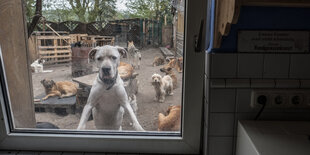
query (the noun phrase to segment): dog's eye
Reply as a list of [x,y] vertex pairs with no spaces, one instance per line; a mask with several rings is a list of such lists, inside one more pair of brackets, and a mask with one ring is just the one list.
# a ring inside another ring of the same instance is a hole
[[118,58],[115,56],[111,56],[112,59],[115,60]]
[[102,61],[102,57],[98,57],[97,60],[98,61]]

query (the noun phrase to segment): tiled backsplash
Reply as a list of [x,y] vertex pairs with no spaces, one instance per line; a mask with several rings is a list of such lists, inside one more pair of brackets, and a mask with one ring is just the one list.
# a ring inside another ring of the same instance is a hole
[[219,53],[215,54],[208,54],[210,57],[210,63],[211,67],[210,76],[208,76],[212,79],[225,78],[254,78],[258,79],[262,78],[283,79],[310,79],[310,54],[260,54],[238,53]]
[[[237,125],[238,120],[253,120],[260,108],[253,108],[250,106],[252,90],[260,88],[267,89],[299,89],[310,88],[310,54],[280,54],[238,53],[218,53],[214,54],[207,54],[207,70],[209,67],[206,77],[208,77],[207,81],[208,83],[206,93],[206,104],[209,109],[209,113],[208,117],[209,122],[208,135],[208,155],[230,155],[234,153]],[[292,109],[286,108],[284,109],[265,109],[260,118],[262,120],[310,120],[310,109]]]

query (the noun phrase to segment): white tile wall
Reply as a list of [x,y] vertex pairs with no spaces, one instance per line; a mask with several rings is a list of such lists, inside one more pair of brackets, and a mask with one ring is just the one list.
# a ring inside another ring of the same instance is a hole
[[211,74],[211,78],[234,78],[236,77],[237,69],[237,54],[211,54]]
[[250,86],[250,79],[226,79],[226,88],[249,88]]
[[236,112],[258,112],[259,110],[259,108],[253,108],[250,106],[251,100],[251,95],[252,89],[237,89],[236,94],[237,95],[236,98]]
[[235,100],[236,90],[234,89],[211,89],[210,96],[210,112],[234,112],[235,110]]
[[276,86],[274,87],[279,88],[300,88],[300,81],[298,80],[284,80],[278,79],[280,80],[275,80]]
[[233,136],[234,132],[234,113],[212,113],[208,116],[210,116],[209,136]]
[[240,78],[262,78],[263,74],[263,54],[238,54],[238,62],[237,77]]
[[300,80],[300,88],[310,88],[310,80]]
[[233,137],[210,137],[209,140],[209,148],[208,155],[232,155],[233,153]]
[[274,88],[275,86],[275,80],[269,79],[251,79],[251,88]]
[[210,80],[210,87],[213,88],[225,88],[226,86],[226,84],[225,79],[214,79]]
[[309,79],[310,77],[310,54],[293,54],[295,55],[291,55],[290,76],[290,78],[296,78],[305,79]]
[[264,70],[263,77],[266,78],[288,78],[289,73],[290,55],[288,54],[265,54],[264,59]]
[[[210,97],[209,103],[210,107],[209,112],[209,124],[205,126],[208,127],[208,155],[229,155],[233,154],[233,150],[237,127],[236,124],[238,120],[253,120],[261,107],[258,107],[254,109],[250,106],[252,89],[297,88],[310,88],[310,54],[236,54],[210,54],[211,59],[210,74]],[[260,118],[262,120],[310,120],[310,109],[293,109],[287,108],[285,109],[265,109]]]

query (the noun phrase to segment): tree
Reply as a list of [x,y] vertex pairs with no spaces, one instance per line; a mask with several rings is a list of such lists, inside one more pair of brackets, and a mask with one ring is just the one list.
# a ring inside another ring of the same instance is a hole
[[25,5],[26,9],[26,19],[28,23],[30,23],[35,13],[35,10],[36,0],[27,0],[25,1],[26,7]]
[[90,10],[88,19],[90,22],[93,21],[102,21],[106,22],[111,19],[116,15],[116,9],[115,4],[116,6],[116,0],[95,0],[94,8],[91,10]]
[[[39,22],[39,21],[42,16],[42,0],[36,0],[35,6],[35,10],[33,18],[29,16],[29,18],[32,18],[30,25],[28,27],[28,37],[30,37],[36,26]],[[28,11],[30,12],[28,13],[34,13],[32,12]],[[29,3],[31,3],[30,1]],[[33,11],[32,9],[31,11]]]
[[171,8],[170,0],[131,0],[126,3],[126,5],[128,9],[127,13],[131,15],[129,16],[132,18],[147,18],[149,19],[162,20],[166,15],[169,19],[169,16],[172,20],[172,16],[170,12]]
[[74,13],[78,16],[79,20],[79,21],[84,22],[103,21],[106,21],[110,19],[116,14],[115,7],[116,0],[69,0],[69,3]]

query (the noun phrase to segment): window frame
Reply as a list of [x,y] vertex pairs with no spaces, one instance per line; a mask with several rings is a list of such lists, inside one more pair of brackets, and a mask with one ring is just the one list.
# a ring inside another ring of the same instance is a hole
[[[11,130],[9,120],[8,110],[5,104],[11,103],[9,95],[16,95],[16,91],[8,89],[9,84],[6,79],[7,74],[0,71],[0,75],[4,78],[6,82],[1,81],[0,90],[0,100],[1,104],[0,109],[0,149],[24,150],[57,151],[71,151],[94,152],[143,153],[163,153],[186,154],[197,154],[201,152],[201,148],[203,127],[203,96],[205,56],[204,47],[205,42],[202,40],[202,47],[200,52],[195,52],[195,39],[199,34],[201,20],[206,20],[206,15],[207,1],[203,0],[186,0],[184,19],[185,23],[184,40],[184,53],[186,56],[184,60],[183,91],[182,126],[181,133],[182,137],[170,136],[164,136],[130,135],[123,136],[117,135],[92,135],[68,133],[59,133],[55,134],[49,133],[34,133],[18,132]],[[24,38],[25,44],[19,46],[23,46],[28,54],[25,18],[23,14],[20,15],[24,21],[19,27],[24,30]],[[19,10],[19,13],[23,13],[22,0],[13,0],[9,3],[15,3],[22,6],[9,6]],[[5,69],[4,70],[8,71],[9,67],[1,61]],[[0,18],[0,24],[7,21]],[[206,37],[204,33],[200,32],[203,37]],[[9,30],[4,27],[4,31]],[[31,80],[29,80],[29,85],[31,84]],[[24,56],[25,61],[29,64]],[[13,68],[10,65],[10,70]],[[28,74],[30,79],[31,74]],[[32,100],[27,101],[32,103]],[[28,86],[29,90],[32,88]],[[3,42],[4,46],[6,41]],[[5,47],[2,51],[4,52]],[[29,98],[24,99],[29,100]]]

